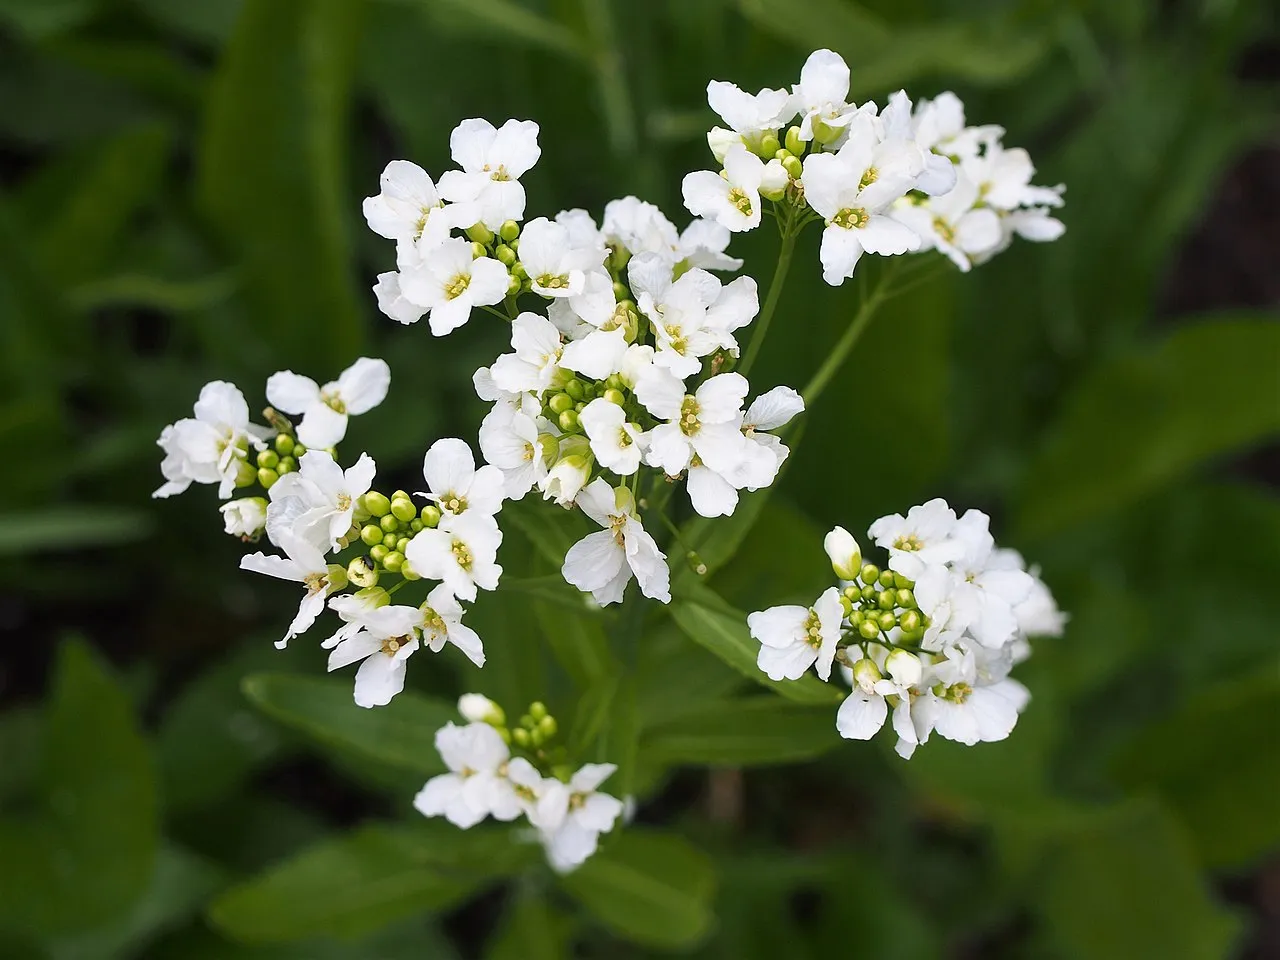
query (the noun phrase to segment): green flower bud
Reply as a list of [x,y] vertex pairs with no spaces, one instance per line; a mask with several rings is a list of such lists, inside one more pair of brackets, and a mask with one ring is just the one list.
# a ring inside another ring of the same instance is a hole
[[505,727],[497,727],[497,731],[504,742],[509,745],[511,744],[512,740],[511,732]]
[[407,547],[411,540],[411,537],[401,537],[397,542],[394,549],[399,553],[404,554]]
[[904,608],[913,609],[917,607],[917,602],[913,590],[904,588],[895,591],[897,605]]
[[522,727],[518,727],[511,730],[511,738],[516,745],[523,748],[528,748],[532,742],[532,738],[528,730]]
[[867,658],[863,658],[854,663],[852,667],[853,679],[854,684],[865,689],[872,687],[879,680],[883,679],[883,675],[873,660]]
[[523,287],[519,277],[513,275],[509,277],[506,295],[510,297],[518,295]]
[[573,398],[566,393],[557,393],[550,398],[548,405],[551,411],[557,415],[573,408],[575,402]]
[[367,524],[360,530],[360,539],[368,546],[374,546],[382,542],[384,534],[380,526],[373,524]]
[[856,601],[861,599],[861,588],[854,584],[852,584],[845,588],[844,589],[842,595],[852,601]]
[[523,282],[529,279],[528,276],[527,271],[523,264],[518,261],[510,268],[511,275]]
[[793,155],[787,159],[782,161],[782,165],[788,176],[795,180],[800,180],[803,173],[803,164],[799,157]]
[[905,633],[910,635],[922,630],[923,626],[923,619],[917,610],[908,610],[900,615],[898,624]]
[[294,439],[291,435],[282,433],[276,436],[274,443],[274,447],[280,456],[288,456],[293,453],[295,445]]
[[517,240],[520,233],[520,228],[518,223],[513,220],[507,220],[500,226],[499,235],[504,242],[509,244]]
[[380,542],[390,550],[395,550],[401,536],[397,531],[384,533],[382,540]]
[[892,571],[886,569],[881,572],[877,580],[881,587],[886,588],[890,588],[894,586],[894,576]]
[[355,557],[347,566],[346,575],[350,582],[361,588],[376,586],[379,576],[377,569],[369,557]]
[[621,390],[610,388],[604,391],[603,395],[603,399],[619,406],[623,406],[627,399]]
[[478,259],[487,256],[487,251],[484,243],[474,242],[471,245],[471,250],[473,259]]
[[625,269],[632,255],[626,248],[620,245],[612,248],[609,258],[608,265],[615,273],[619,273]]
[[410,521],[409,526],[411,533],[416,534],[426,527],[425,526],[422,521],[423,520],[416,518]]
[[875,603],[878,598],[878,592],[874,586],[864,586],[861,591],[861,595],[863,600],[869,603]]
[[385,543],[379,543],[371,548],[369,554],[370,558],[378,564],[382,563],[391,550]]
[[865,619],[858,627],[859,634],[865,639],[870,640],[874,640],[878,638],[880,633],[879,625],[871,619]]
[[295,459],[300,459],[306,454],[307,448],[299,442],[295,442],[295,443],[292,455]]
[[372,516],[382,518],[390,512],[391,504],[386,496],[376,491],[370,491],[360,498],[363,507]]
[[240,460],[237,466],[236,486],[248,486],[257,482],[258,476],[258,469],[247,460]]
[[565,384],[564,390],[574,401],[580,401],[586,396],[586,386],[583,381],[575,377],[571,379]]
[[784,140],[784,144],[787,150],[792,154],[796,156],[802,156],[805,151],[807,146],[806,142],[801,139],[801,127],[793,125],[786,130]]
[[420,518],[425,528],[435,528],[441,520],[441,511],[433,504],[428,504],[421,508],[420,513]]
[[877,621],[880,629],[887,632],[897,625],[897,619],[893,612],[889,611],[882,611],[878,616]]
[[898,589],[913,589],[914,585],[914,581],[896,572],[894,574],[894,586]]
[[861,609],[853,609],[851,613],[848,617],[850,624],[856,628],[860,626],[865,619],[865,615]]
[[846,596],[842,594],[840,598],[843,616],[847,618],[850,616],[853,610],[853,606],[851,600]]
[[256,471],[256,478],[258,482],[264,489],[269,490],[280,477],[276,470],[263,467]]
[[884,610],[892,610],[896,605],[896,591],[886,589],[881,591],[877,595],[877,605]]
[[422,579],[421,575],[414,570],[407,560],[402,563],[399,573],[406,580],[414,581]]
[[417,515],[417,508],[409,498],[405,497],[406,498],[393,500],[391,506],[391,515],[403,522],[407,523],[413,520]]
[[558,731],[558,726],[553,716],[545,716],[538,722],[538,732],[541,733],[544,739],[548,740],[554,737]]
[[861,565],[861,553],[857,542],[849,532],[842,527],[837,526],[824,537],[824,547],[836,575],[843,580],[855,580]]
[[540,721],[549,714],[546,707],[541,701],[535,701],[530,705],[528,715],[534,723]]
[[770,159],[781,148],[781,144],[776,134],[770,133],[764,135],[761,139],[757,154],[766,160]]
[[863,566],[860,573],[860,579],[866,585],[873,585],[877,580],[880,573],[880,568],[873,564],[868,563]]
[[780,161],[784,161],[793,155],[792,153],[784,147],[776,151],[772,158]]
[[335,564],[328,564],[326,574],[326,593],[332,594],[345,589],[348,583],[348,575],[346,570],[341,565]]
[[628,298],[630,293],[629,289],[620,281],[613,284],[613,290],[616,300],[622,300]]
[[515,251],[505,244],[500,244],[495,250],[495,257],[507,267],[511,267],[516,261],[517,257]]
[[398,551],[391,551],[383,558],[382,563],[385,568],[390,572],[394,573],[399,572],[405,559],[404,555]]
[[380,518],[379,524],[385,533],[393,533],[398,531],[400,527],[400,521],[393,515],[389,513]]
[[491,243],[494,238],[494,234],[482,223],[477,223],[466,229],[465,233],[469,239],[483,246]]
[[580,427],[578,413],[574,410],[567,410],[559,414],[558,423],[561,429],[567,433],[572,433],[577,431]]
[[280,457],[276,450],[268,449],[258,452],[256,460],[258,468],[274,469],[279,465]]

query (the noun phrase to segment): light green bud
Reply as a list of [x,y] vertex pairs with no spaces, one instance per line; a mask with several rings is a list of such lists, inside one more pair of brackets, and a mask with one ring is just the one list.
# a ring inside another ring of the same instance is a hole
[[505,244],[500,244],[495,251],[495,257],[506,266],[509,267],[516,262],[517,257],[515,251]]
[[613,271],[619,273],[625,269],[632,255],[630,251],[620,245],[612,249],[609,259],[609,265]]
[[899,625],[905,634],[912,635],[921,630],[923,626],[923,620],[920,614],[917,610],[912,609],[904,612],[899,618]]
[[844,588],[842,595],[852,601],[856,601],[861,599],[861,588],[854,584],[852,584]]
[[586,396],[586,384],[581,380],[575,377],[571,379],[565,384],[564,390],[574,401],[580,401]]
[[757,151],[758,155],[767,160],[773,157],[776,152],[782,147],[778,137],[773,133],[768,133],[762,137]]
[[877,580],[880,586],[887,589],[894,586],[894,576],[892,571],[886,569],[881,572]]
[[487,256],[487,250],[483,243],[473,242],[471,245],[471,250],[473,259],[479,259]]
[[866,602],[874,604],[878,598],[878,592],[874,586],[867,585],[863,587],[861,591],[862,599]]
[[345,589],[348,583],[348,575],[347,570],[340,565],[336,564],[328,564],[326,571],[326,590],[327,594],[332,594]]
[[517,261],[510,269],[511,275],[523,282],[529,280],[527,271],[523,264]]
[[457,705],[458,712],[462,717],[470,722],[481,722],[496,727],[505,726],[506,720],[504,711],[498,704],[481,694],[470,693],[462,695],[459,699]]
[[885,669],[897,683],[907,686],[911,686],[917,684],[921,681],[923,672],[920,659],[915,655],[909,652],[901,650],[893,650],[886,659]]
[[803,164],[799,157],[793,155],[782,161],[782,166],[790,178],[794,180],[799,180],[803,173]]
[[894,613],[886,610],[879,613],[877,620],[880,629],[887,632],[897,625],[897,619]]
[[256,472],[256,477],[257,481],[264,489],[269,490],[279,480],[279,475],[276,470],[265,468],[259,468]]
[[390,550],[396,549],[400,536],[399,531],[384,533],[382,540],[380,542]]
[[574,399],[566,393],[557,393],[550,398],[548,405],[551,411],[557,415],[574,408]]
[[807,145],[801,138],[801,127],[793,125],[787,129],[784,139],[784,146],[791,154],[798,157],[803,155],[806,149]]
[[630,292],[626,285],[620,282],[613,283],[613,290],[616,300],[622,300],[629,297]]
[[558,726],[554,717],[548,715],[543,717],[538,724],[538,732],[541,733],[544,739],[548,740],[554,737],[558,731]]
[[567,433],[572,433],[577,431],[580,426],[578,413],[571,409],[560,413],[558,417],[558,423],[561,429]]
[[373,524],[367,524],[360,530],[360,539],[368,546],[374,546],[382,542],[384,534],[380,526]]
[[878,638],[880,633],[879,625],[871,619],[865,619],[858,627],[859,634],[865,639],[870,640],[874,640]]
[[411,537],[400,537],[394,548],[399,553],[404,554],[408,546],[411,541]]
[[499,230],[499,235],[504,242],[509,244],[517,240],[520,233],[520,228],[518,223],[513,220],[507,220],[501,226]]
[[477,223],[465,230],[469,239],[484,246],[490,243],[494,238],[494,234],[482,223]]
[[884,610],[892,610],[896,605],[896,591],[886,589],[881,591],[877,595],[877,605]]
[[627,399],[621,390],[610,388],[605,390],[602,396],[607,401],[619,406],[623,406]]
[[873,660],[864,657],[853,664],[852,671],[854,684],[868,691],[874,684],[883,679],[883,675]]
[[824,547],[837,577],[844,580],[855,580],[861,567],[861,554],[857,541],[845,528],[837,526],[828,533],[824,539]]
[[409,561],[405,560],[401,565],[400,574],[405,580],[413,581],[422,579],[421,575],[415,571]]
[[291,435],[282,433],[276,436],[274,446],[277,452],[282,456],[288,456],[293,453],[295,445],[294,439]]
[[416,518],[410,521],[409,526],[411,533],[415,534],[426,528],[422,521],[423,520]]
[[917,602],[913,590],[904,588],[895,590],[897,605],[904,608],[913,609],[917,607]]
[[382,518],[390,512],[391,504],[386,496],[376,491],[370,491],[360,498],[362,506],[372,516]]
[[843,615],[846,619],[850,616],[853,610],[853,606],[851,600],[843,594],[841,594],[840,599]]
[[383,558],[382,563],[385,568],[390,572],[394,573],[399,572],[405,559],[404,555],[398,551],[391,551]]
[[299,442],[295,442],[294,449],[291,455],[296,459],[301,459],[306,453],[308,448]]
[[896,572],[894,574],[894,586],[898,589],[914,589],[914,581]]
[[422,507],[419,514],[424,527],[429,528],[435,528],[441,520],[441,511],[433,504],[429,504]]
[[256,460],[258,468],[274,469],[279,465],[280,457],[276,450],[268,449],[258,452]]
[[400,526],[400,521],[393,515],[388,513],[381,517],[379,523],[384,532],[389,533],[393,533],[399,530]]
[[381,543],[374,546],[370,549],[369,555],[376,563],[381,564],[392,550],[383,543]]
[[522,284],[519,277],[512,275],[509,278],[506,294],[508,296],[515,296],[519,294],[522,288]]
[[880,573],[880,568],[873,564],[868,563],[863,566],[860,572],[860,579],[866,585],[873,585],[877,580]]
[[511,738],[516,745],[523,748],[528,748],[532,743],[532,738],[528,730],[522,727],[517,727],[511,730]]
[[377,569],[369,557],[356,557],[348,565],[346,569],[346,575],[350,582],[361,588],[376,586],[379,576]]
[[412,521],[417,515],[417,508],[409,498],[406,497],[402,499],[393,499],[391,506],[391,514],[397,519],[406,523]]
[[540,701],[535,701],[530,705],[528,716],[533,722],[538,722],[548,715],[547,707]]

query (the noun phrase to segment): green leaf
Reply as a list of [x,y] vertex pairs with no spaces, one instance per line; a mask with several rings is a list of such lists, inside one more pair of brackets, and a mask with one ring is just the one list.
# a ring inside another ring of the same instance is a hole
[[7,23],[31,39],[42,39],[71,30],[91,18],[99,5],[99,0],[0,0],[0,23]]
[[532,609],[547,643],[561,665],[577,686],[587,690],[615,672],[616,666],[600,617],[587,612],[575,613],[541,600],[534,600]]
[[530,891],[523,891],[508,909],[502,927],[485,954],[486,960],[562,960],[572,955],[570,946],[571,936],[576,925],[572,919],[553,909],[544,897]]
[[235,31],[224,50],[210,94],[199,157],[198,190],[204,208],[235,247],[245,267],[246,292],[257,316],[266,319],[258,328],[280,356],[290,358],[295,369],[314,366],[321,379],[333,376],[357,355],[363,338],[361,296],[357,293],[352,270],[344,149],[353,57],[359,41],[364,4],[336,0],[245,0]]
[[713,701],[704,705],[700,711],[646,731],[641,743],[641,750],[647,760],[669,764],[702,764],[714,766],[748,766],[778,764],[811,759],[837,746],[841,742],[835,731],[835,712],[830,706],[815,708],[795,706],[773,697],[757,696],[743,699]]
[[67,642],[60,647],[44,734],[44,755],[39,784],[41,804],[36,815],[0,821],[0,923],[0,927],[31,933],[71,932],[110,921],[141,895],[152,875],[159,835],[154,770],[147,745],[138,732],[129,698],[82,642]]
[[1245,678],[1208,687],[1168,716],[1141,729],[1115,757],[1111,767],[1117,780],[1133,791],[1156,792],[1183,821],[1202,861],[1212,867],[1239,867],[1280,846],[1280,819],[1262,798],[1280,796],[1280,767],[1274,759],[1275,734],[1280,728],[1280,663],[1273,661],[1266,667],[1256,666]]
[[443,26],[469,27],[484,38],[537,46],[576,60],[590,61],[591,55],[585,42],[570,29],[514,0],[422,0],[397,0],[406,5],[422,6]]
[[620,936],[640,944],[662,948],[691,946],[705,935],[713,921],[710,906],[715,891],[715,873],[711,860],[676,835],[633,827],[608,840],[583,866],[561,878],[562,885],[591,915]]
[[0,514],[0,557],[33,554],[117,544],[145,538],[152,530],[151,516],[136,511],[115,507],[65,506],[18,514]]
[[[367,825],[346,836],[322,842],[262,874],[225,892],[211,904],[211,921],[234,938],[250,942],[285,942],[323,935],[355,937],[376,931],[392,922],[424,912],[445,910],[467,898],[487,881],[524,866],[533,848],[513,843],[508,831],[491,832],[478,829],[465,834],[447,825],[448,830]],[[521,858],[493,856],[514,847]]]
[[1265,316],[1238,316],[1188,323],[1160,343],[1141,352],[1124,355],[1102,364],[1078,383],[1049,433],[1048,442],[1028,470],[1019,517],[1024,536],[1042,536],[1131,502],[1158,489],[1204,459],[1262,441],[1280,430],[1280,404],[1276,398],[1275,371],[1280,368],[1280,323]]
[[814,704],[832,704],[842,699],[842,692],[836,687],[824,683],[815,676],[807,675],[799,681],[772,681],[756,664],[759,645],[749,634],[745,614],[727,607],[709,589],[700,588],[671,603],[671,616],[687,636],[748,678],[794,702]]
[[243,680],[243,691],[248,698],[268,715],[324,744],[354,752],[381,763],[432,776],[445,770],[434,744],[435,733],[447,723],[459,719],[454,705],[407,691],[402,692],[387,706],[370,709],[359,707],[353,702],[350,679],[267,674],[256,674]]
[[1164,809],[1147,801],[1136,801],[1098,815],[1062,837],[1037,898],[1040,911],[1063,956],[1089,958],[1093,960],[1130,960],[1135,957],[1159,957],[1168,960],[1215,960],[1229,955],[1240,924],[1211,899],[1194,865],[1186,840]]
[[562,566],[566,553],[580,537],[585,527],[581,518],[567,512],[547,509],[547,504],[535,497],[504,504],[503,520],[510,522],[524,534],[540,556],[558,570]]

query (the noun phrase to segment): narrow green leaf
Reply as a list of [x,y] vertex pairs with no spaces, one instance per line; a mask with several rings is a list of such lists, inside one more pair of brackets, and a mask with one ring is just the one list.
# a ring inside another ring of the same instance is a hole
[[779,764],[810,759],[828,751],[841,743],[835,728],[835,711],[830,707],[799,707],[773,697],[756,696],[747,698],[713,701],[704,705],[700,711],[645,731],[640,750],[651,761],[668,764],[702,764],[716,766],[746,766]]
[[434,746],[435,733],[447,723],[459,719],[454,705],[422,696],[411,691],[403,691],[387,706],[370,709],[359,707],[353,702],[350,679],[268,674],[258,674],[244,678],[243,687],[245,695],[268,715],[322,743],[355,752],[378,762],[428,775],[444,772],[445,768]]
[[364,4],[334,0],[245,0],[233,35],[223,51],[210,95],[199,158],[198,193],[205,209],[235,247],[245,267],[246,292],[258,316],[269,320],[258,328],[279,354],[320,377],[333,376],[356,356],[362,341],[362,300],[353,279],[345,169],[346,124],[354,55],[359,41]]
[[756,664],[760,644],[751,638],[746,622],[746,614],[728,608],[708,589],[702,588],[683,599],[676,599],[671,606],[671,615],[687,636],[748,678],[794,702],[814,704],[831,704],[843,699],[842,691],[809,675],[797,681],[772,681]]
[[586,690],[615,672],[616,665],[600,616],[586,612],[572,613],[561,607],[539,600],[533,602],[532,608],[544,637],[560,664],[578,686]]
[[715,872],[711,860],[676,835],[633,827],[611,839],[584,865],[561,879],[562,886],[593,916],[620,936],[643,945],[670,949],[692,945],[704,936],[712,923],[711,903],[715,886]]
[[153,522],[148,515],[129,509],[86,506],[66,506],[19,514],[0,514],[0,556],[35,554],[116,544],[142,539],[150,534]]
[[1028,470],[1019,517],[1025,537],[1042,536],[1128,503],[1159,488],[1204,459],[1259,442],[1280,432],[1280,393],[1275,372],[1280,368],[1280,325],[1274,317],[1244,315],[1187,323],[1155,346],[1105,362],[1079,382],[1049,433],[1049,441]]

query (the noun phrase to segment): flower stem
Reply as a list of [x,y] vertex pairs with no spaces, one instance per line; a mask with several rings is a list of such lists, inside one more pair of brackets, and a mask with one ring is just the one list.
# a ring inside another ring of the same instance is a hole
[[803,390],[802,395],[806,408],[812,407],[844,362],[868,326],[880,305],[888,297],[889,275],[884,275],[861,304],[856,315],[837,344]]
[[799,230],[793,227],[790,216],[784,221],[779,221],[782,238],[778,259],[763,308],[755,324],[755,330],[738,372],[744,375],[748,374],[762,348],[786,279]]

